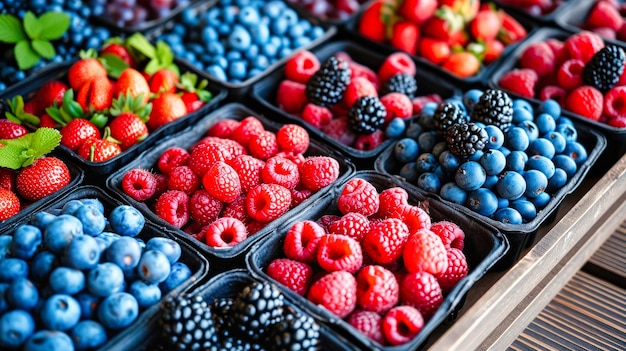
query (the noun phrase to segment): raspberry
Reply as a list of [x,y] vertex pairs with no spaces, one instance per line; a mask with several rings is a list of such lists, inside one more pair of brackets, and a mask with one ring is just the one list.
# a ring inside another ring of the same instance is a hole
[[333,158],[325,156],[318,156],[314,157],[310,157],[306,159],[299,169],[301,182],[305,188],[315,192],[331,184],[337,180],[339,176],[340,168],[339,163]]
[[230,158],[243,154],[247,154],[247,151],[245,147],[236,141],[229,139],[224,139],[216,137],[208,136],[199,141],[192,147],[190,151],[192,152],[199,146],[205,143],[216,143],[220,145],[226,149],[230,154]]
[[195,146],[192,150],[189,158],[188,165],[196,174],[202,177],[213,164],[218,161],[225,161],[230,159],[233,157],[231,153],[224,144],[216,142],[205,142]]
[[564,62],[562,66],[558,69],[557,74],[557,82],[560,87],[566,90],[572,90],[582,85],[583,85],[582,77],[582,73],[584,66],[584,62],[578,59],[571,59]]
[[442,241],[436,234],[429,230],[423,229],[412,235],[407,239],[403,252],[403,259],[405,267],[408,272],[413,272],[424,271],[436,275],[446,270],[448,265],[447,258],[446,249]]
[[378,93],[376,88],[372,82],[365,77],[356,77],[351,80],[346,89],[343,96],[343,101],[346,107],[351,107],[355,103],[358,98],[365,96],[371,96],[378,97]]
[[609,119],[613,118],[622,117],[626,116],[626,86],[616,86],[608,91],[605,95],[604,98],[603,112]]
[[199,176],[192,171],[190,167],[186,166],[177,166],[172,169],[169,175],[168,184],[168,190],[180,190],[190,195],[199,189],[201,182]]
[[583,31],[572,35],[564,41],[565,49],[569,55],[569,58],[581,59],[586,64],[593,56],[593,55],[604,47],[604,42],[600,36],[594,33],[587,31]]
[[384,142],[385,138],[383,130],[377,130],[371,134],[361,135],[357,136],[354,142],[354,148],[358,150],[368,151],[373,150],[380,146]]
[[610,28],[614,32],[618,31],[623,25],[624,21],[617,7],[613,3],[606,1],[598,1],[593,5],[586,18],[585,23],[591,28]]
[[349,62],[349,66],[351,73],[351,81],[359,77],[363,77],[373,84],[376,91],[379,89],[379,82],[377,74],[370,68],[366,66],[356,62],[352,61],[347,61]]
[[626,116],[617,116],[619,117],[612,118],[607,121],[608,125],[618,128],[626,128]]
[[381,218],[386,218],[398,208],[404,205],[408,205],[408,194],[404,188],[400,187],[392,187],[382,191],[379,195],[379,202],[380,202],[378,214]]
[[399,289],[399,285],[393,273],[382,266],[374,265],[369,265],[362,268],[356,277],[357,283],[357,304],[362,309],[379,313],[385,313],[398,303],[400,294]]
[[317,262],[321,268],[328,272],[338,271],[340,270],[349,272],[354,274],[362,267],[363,257],[361,247],[357,241],[350,237],[336,234],[327,234],[322,236],[318,244],[317,253]]
[[202,179],[202,183],[207,192],[220,201],[228,203],[235,201],[241,194],[241,185],[238,174],[233,168],[223,161],[216,161],[208,169]]
[[190,214],[189,213],[189,196],[181,191],[175,190],[171,190],[163,193],[157,200],[155,207],[155,213],[162,219],[177,228],[181,228],[188,222]]
[[244,195],[240,196],[234,201],[226,205],[223,209],[221,215],[223,217],[229,217],[236,218],[243,222],[243,223],[247,223],[251,221],[248,215],[246,210],[245,201],[246,197]]
[[357,299],[356,286],[357,286],[355,277],[350,273],[343,271],[334,271],[323,276],[312,284],[307,295],[308,300],[316,305],[320,305],[327,309],[334,314],[341,318],[348,316],[355,308]]
[[465,234],[461,228],[456,224],[452,222],[448,221],[439,221],[431,225],[430,230],[438,236],[439,236],[443,243],[446,249],[450,248],[450,247],[462,250],[464,247],[464,242]]
[[426,103],[431,102],[433,102],[437,104],[439,104],[444,101],[443,100],[440,95],[436,94],[430,94],[432,95],[420,96],[416,97],[411,100],[413,108],[412,114],[417,115],[421,113],[422,109]]
[[229,138],[236,141],[240,144],[246,148],[248,148],[248,145],[253,136],[261,134],[265,130],[263,125],[259,119],[253,116],[249,116],[241,120],[239,125],[233,132]]
[[312,281],[313,273],[313,269],[306,263],[293,260],[286,258],[278,258],[280,259],[275,259],[267,266],[267,275],[274,279],[291,290],[302,296],[305,295]]
[[155,192],[153,196],[153,198],[159,196],[169,189],[167,189],[168,180],[168,176],[163,174],[157,173],[158,174],[153,174],[156,183]]
[[357,309],[347,318],[347,322],[353,327],[370,339],[384,345],[385,341],[382,331],[382,316],[375,312],[368,311]]
[[246,193],[261,183],[261,171],[265,164],[263,161],[249,155],[240,155],[226,162],[237,172],[240,181],[242,193]]
[[367,233],[362,242],[363,251],[376,264],[387,264],[392,263],[401,257],[405,243],[409,237],[409,232],[408,228],[400,219],[390,218],[371,225],[370,231]]
[[385,119],[385,123],[389,123],[392,119],[397,117],[405,119],[409,117],[413,114],[413,107],[411,99],[407,95],[400,93],[396,92],[392,92],[385,95],[380,98],[380,100],[387,112]]
[[527,98],[533,98],[535,94],[535,87],[538,80],[538,76],[532,69],[515,69],[502,75],[499,81],[499,85],[501,88]]
[[298,52],[286,61],[284,71],[286,79],[301,83],[306,83],[310,78],[320,67],[319,59],[311,52],[306,50]]
[[334,234],[339,234],[351,237],[358,242],[361,242],[370,229],[370,223],[368,218],[362,214],[352,212],[354,213],[349,213],[343,216],[339,219],[329,224],[328,229],[329,233]]
[[247,230],[245,225],[238,219],[230,217],[223,217],[216,220],[207,226],[206,227],[206,244],[212,247],[232,247],[242,242],[247,236]]
[[352,178],[344,186],[342,191],[337,201],[338,208],[344,215],[351,212],[356,212],[366,216],[374,215],[378,210],[379,206],[379,196],[376,188],[370,183],[368,181],[361,178]]
[[276,134],[276,138],[281,151],[299,153],[304,153],[308,148],[310,139],[307,131],[303,127],[293,124],[286,124],[279,129]]
[[261,173],[261,178],[264,183],[278,184],[288,189],[292,189],[296,187],[300,181],[300,174],[297,165],[288,159],[280,157],[272,157],[266,161]]
[[291,208],[292,206],[292,208],[299,205],[300,204],[304,201],[308,199],[313,193],[311,190],[307,189],[297,189],[297,187],[295,188],[290,189],[292,200]]
[[431,226],[431,219],[428,213],[420,207],[412,205],[405,205],[399,207],[389,215],[392,218],[397,218],[401,220],[406,224],[411,235],[423,229],[429,229]]
[[268,224],[264,223],[253,220],[250,220],[246,223],[245,224],[249,235],[255,234],[256,233],[262,229]]
[[249,216],[253,219],[260,222],[267,223],[272,221],[278,218],[289,210],[291,202],[291,195],[288,189],[282,186],[275,184],[260,184],[249,192],[246,194],[246,209]]
[[465,255],[463,253],[460,249],[454,248],[447,248],[448,268],[443,272],[436,276],[442,291],[445,294],[449,293],[459,281],[467,275],[469,270]]
[[320,239],[325,235],[324,229],[315,222],[309,220],[305,220],[294,223],[285,235],[283,247],[283,251],[286,257],[302,262],[306,262],[310,263],[316,261],[317,257],[317,250]]
[[404,305],[392,308],[383,318],[383,324],[382,326],[383,334],[388,343],[392,345],[399,345],[407,343],[417,335],[422,329],[424,325],[424,320],[419,310],[413,307]]
[[337,215],[323,215],[315,222],[323,228],[326,233],[330,233],[329,228],[332,223],[340,219],[341,219],[341,217]]
[[420,271],[406,274],[400,283],[400,300],[402,304],[411,306],[417,308],[426,320],[430,319],[439,307],[443,301],[443,295],[442,290],[435,276],[425,271]]
[[303,110],[308,101],[305,91],[306,91],[306,86],[305,84],[289,80],[282,80],[277,89],[276,97],[277,101],[276,102],[278,107],[288,113],[297,113]]
[[539,93],[539,100],[544,101],[550,99],[557,101],[560,105],[564,105],[567,94],[566,90],[558,86],[552,85],[548,85],[543,87]]
[[248,145],[249,150],[251,155],[257,158],[262,160],[266,160],[275,155],[279,151],[279,147],[276,139],[276,135],[269,131],[264,131],[260,133],[253,136],[252,137]]
[[355,139],[356,139],[356,135],[348,129],[348,119],[347,115],[345,116],[332,119],[328,124],[321,126],[320,130],[324,133],[330,138],[336,140],[342,144],[347,145],[352,145]]
[[223,208],[223,203],[212,196],[204,189],[200,189],[192,194],[189,201],[189,208],[190,216],[194,221],[203,226],[207,225],[216,220],[219,216]]
[[586,118],[597,121],[601,117],[604,103],[603,100],[603,96],[601,92],[595,88],[590,86],[582,86],[570,92],[566,98],[566,108],[572,112],[581,115]]
[[405,53],[401,52],[395,52],[388,56],[387,56],[385,60],[380,67],[377,74],[378,76],[379,82],[383,83],[385,82],[394,75],[400,73],[404,73],[415,77],[416,72],[416,68],[415,64],[409,55]]
[[187,165],[190,155],[188,151],[182,148],[178,147],[170,147],[162,153],[158,161],[158,167],[162,174],[170,174],[170,171],[175,167]]
[[276,154],[275,157],[279,157],[286,158],[288,159],[294,163],[299,167],[304,163],[306,159],[304,155],[300,153],[288,152],[281,151]]
[[318,128],[329,123],[333,116],[331,111],[328,108],[309,103],[304,106],[301,118],[308,123]]
[[[156,180],[151,172],[143,169],[132,169],[126,172],[122,178],[121,185],[124,192],[136,201],[144,201],[150,199],[155,194],[156,188]],[[14,173],[11,169],[11,174],[15,174]]]
[[523,68],[531,69],[536,72],[539,77],[545,76],[553,72],[555,67],[555,56],[549,45],[544,42],[538,42],[528,46],[523,52],[519,60],[520,67]]
[[216,122],[207,130],[206,135],[221,138],[230,138],[234,130],[239,126],[240,122],[234,119],[226,118]]

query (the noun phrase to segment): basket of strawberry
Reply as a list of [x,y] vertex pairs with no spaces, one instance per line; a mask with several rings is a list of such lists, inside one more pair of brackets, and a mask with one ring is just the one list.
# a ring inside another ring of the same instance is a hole
[[340,335],[347,336],[361,349],[398,349],[415,350],[426,341],[435,328],[461,307],[464,296],[474,283],[484,275],[508,249],[508,242],[497,230],[481,221],[472,220],[437,200],[431,200],[419,190],[405,189],[401,180],[373,171],[360,171],[336,186],[306,212],[292,218],[277,230],[277,234],[255,245],[245,259],[254,276],[276,283],[306,311],[321,319]]
[[108,174],[166,135],[182,129],[216,106],[226,93],[223,89],[199,78],[191,69],[176,60],[168,46],[159,41],[154,45],[138,33],[124,40],[117,38],[112,39],[98,52],[91,50],[82,52],[80,58],[43,72],[39,75],[14,86],[0,96],[5,101],[6,111],[2,117],[21,124],[29,130],[47,127],[58,129],[62,136],[60,149],[88,172],[96,174]]

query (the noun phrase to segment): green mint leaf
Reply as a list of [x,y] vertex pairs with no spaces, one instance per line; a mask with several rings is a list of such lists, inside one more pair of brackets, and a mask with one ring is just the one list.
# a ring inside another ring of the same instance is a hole
[[5,144],[5,146],[0,148],[0,167],[4,167],[16,170],[21,168],[24,161],[22,157],[22,153],[26,150],[26,148],[14,145],[9,144]]
[[30,11],[28,11],[24,16],[23,20],[24,28],[29,38],[34,39],[38,39],[42,31],[37,16]]
[[27,38],[26,34],[18,18],[14,16],[6,14],[0,14],[0,42],[11,43],[16,43]]
[[60,144],[61,139],[61,135],[59,131],[53,128],[40,128],[33,132],[32,142],[31,142],[30,148],[35,159],[45,155],[49,153]]
[[22,70],[26,70],[36,65],[39,61],[41,57],[33,50],[30,44],[27,40],[22,40],[17,43],[14,49],[15,56],[18,66]]
[[52,40],[61,38],[64,34],[70,27],[70,17],[68,14],[61,12],[47,12],[40,16],[38,23],[41,29],[39,39]]
[[36,39],[31,42],[32,47],[36,53],[37,53],[41,56],[47,59],[52,59],[55,55],[56,53],[54,47],[49,41],[45,40]]
[[101,62],[107,70],[109,76],[116,79],[120,76],[123,70],[129,67],[129,65],[117,55],[109,53],[103,53],[99,58]]
[[149,59],[153,59],[157,58],[156,50],[154,46],[140,33],[135,33],[127,38],[126,42],[128,47],[137,51]]

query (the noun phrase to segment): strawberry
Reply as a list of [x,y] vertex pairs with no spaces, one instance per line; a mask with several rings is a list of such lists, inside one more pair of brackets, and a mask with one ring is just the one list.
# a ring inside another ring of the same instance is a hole
[[447,6],[455,12],[461,15],[465,22],[469,22],[473,20],[477,15],[480,9],[481,1],[477,0],[439,0],[439,6]]
[[0,119],[0,139],[12,139],[20,137],[30,132],[22,125],[16,122],[10,120],[4,119]]
[[9,190],[13,192],[15,192],[15,182],[16,172],[12,169],[4,167],[0,167],[0,189],[4,189]]
[[54,193],[70,183],[70,173],[66,164],[60,159],[53,157],[44,157],[34,161],[32,164],[19,171],[16,178],[16,188],[20,196],[30,201],[36,201]]
[[61,144],[67,147],[73,151],[76,151],[85,140],[92,138],[100,138],[101,134],[97,126],[88,120],[80,118],[72,120],[60,130],[61,136]]
[[451,49],[447,41],[432,38],[428,37],[423,37],[420,41],[418,47],[419,55],[423,58],[435,64],[440,64],[445,61],[449,57],[451,53]]
[[438,8],[434,16],[430,17],[424,24],[422,28],[422,34],[426,36],[447,41],[452,45],[452,44],[461,40],[458,38],[463,36],[462,32],[464,27],[463,18],[458,14],[446,7]]
[[105,45],[100,52],[100,56],[106,57],[107,54],[114,55],[118,57],[128,65],[128,66],[133,67],[135,66],[135,62],[132,56],[129,51],[125,46],[120,43],[114,42]]
[[442,68],[462,78],[470,77],[476,74],[480,69],[480,62],[476,56],[468,52],[461,51],[459,52],[453,52],[447,60],[442,64]]
[[6,189],[0,188],[0,221],[3,221],[14,216],[19,213],[20,209],[20,203],[19,199],[16,194],[11,191]]
[[205,79],[198,81],[198,77],[195,73],[187,72],[181,76],[180,81],[176,86],[183,91],[183,92],[181,97],[187,109],[187,114],[197,110],[212,99],[212,93],[205,88],[208,86],[208,81]]
[[87,140],[81,144],[77,151],[78,155],[84,159],[91,162],[103,162],[116,156],[122,152],[121,148],[118,143],[113,141],[107,136],[105,131],[105,138],[92,138]]
[[501,56],[505,48],[504,44],[500,41],[496,39],[485,42],[485,51],[483,59],[483,63],[487,65],[492,63]]
[[113,96],[115,99],[121,94],[130,93],[134,97],[142,96],[143,103],[147,103],[150,98],[150,88],[146,79],[140,72],[133,68],[125,68],[122,72],[114,85]]
[[152,101],[152,109],[147,125],[152,130],[156,129],[161,126],[180,118],[187,114],[187,109],[185,103],[179,95],[172,93],[163,93]]
[[417,47],[420,34],[419,27],[415,23],[408,21],[398,21],[393,25],[392,34],[389,42],[392,46],[396,48],[404,51],[412,55],[415,55],[417,51]]
[[76,98],[76,100],[81,106],[84,111],[88,111],[92,109],[95,111],[101,111],[110,108],[113,96],[113,85],[107,77],[104,77],[99,79],[95,79],[85,83],[78,91]]
[[47,108],[53,106],[54,104],[61,105],[63,96],[69,87],[61,81],[57,80],[52,80],[44,83],[37,91],[34,98],[32,100],[36,102],[38,109],[36,114],[39,115]]
[[111,137],[120,142],[121,149],[125,150],[147,137],[148,133],[146,122],[152,107],[150,103],[143,105],[142,100],[138,98],[134,98],[129,94],[119,95],[119,98],[113,101],[113,106],[110,111],[113,116],[117,116],[109,123]]
[[438,7],[438,3],[437,0],[404,0],[398,9],[398,13],[407,20],[413,22],[417,24],[421,24],[433,16]]
[[497,12],[501,18],[501,27],[497,37],[500,41],[507,45],[514,43],[521,40],[527,36],[527,30],[513,17],[505,12],[501,10]]
[[489,9],[479,11],[475,18],[470,22],[469,27],[470,32],[473,37],[479,40],[486,41],[494,40],[498,34],[499,30],[501,26],[501,17],[494,11]]
[[95,79],[107,78],[107,71],[103,64],[97,58],[83,58],[72,64],[69,70],[67,78],[71,88],[77,91],[86,83]]
[[[32,100],[25,103],[23,98],[20,94],[4,101],[0,100],[0,119],[6,117],[7,120],[17,123],[19,125],[30,125],[35,126],[39,124],[40,120],[35,114],[36,107]],[[21,128],[11,125],[11,132],[6,135],[12,135],[19,136],[25,132]]]
[[359,33],[368,39],[379,42],[384,42],[386,37],[387,25],[385,19],[392,17],[395,12],[395,10],[390,2],[386,0],[376,0],[364,9],[359,21],[358,28]]
[[43,127],[52,128],[57,128],[57,125],[53,118],[49,115],[49,114],[45,113],[44,114],[40,116],[40,119],[39,128],[45,128]]
[[176,85],[179,81],[178,75],[173,71],[169,69],[163,68],[154,73],[149,79],[149,83],[150,91],[155,94],[160,94],[165,92],[169,92],[171,93],[176,92]]

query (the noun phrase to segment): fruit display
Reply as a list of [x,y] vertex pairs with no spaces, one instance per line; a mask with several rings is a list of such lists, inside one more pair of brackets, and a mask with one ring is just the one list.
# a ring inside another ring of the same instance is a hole
[[289,3],[302,7],[312,15],[323,20],[328,20],[332,22],[337,21],[343,21],[347,20],[356,13],[363,4],[367,2],[366,0],[336,0],[332,1],[326,0],[321,1],[303,0],[288,0]]
[[231,0],[212,3],[208,6],[204,3],[185,9],[182,14],[182,20],[157,37],[170,45],[175,55],[185,59],[212,78],[233,88],[239,88],[253,80],[259,78],[275,63],[288,57],[297,49],[309,46],[332,33],[329,29],[313,22],[309,18],[298,13],[284,2],[280,1],[262,2],[258,1],[242,2],[246,5],[239,5],[240,2]]
[[408,0],[396,2],[377,0],[370,3],[361,13],[353,29],[369,41],[385,44],[408,53],[431,65],[439,68],[460,80],[471,80],[500,57],[506,48],[519,42],[527,36],[528,29],[509,13],[490,4],[474,0]]
[[[407,349],[414,349],[426,339],[422,332],[427,333],[441,323],[457,305],[453,301],[460,292],[459,288],[468,278],[482,275],[481,270],[495,262],[494,258],[504,253],[496,238],[476,220],[469,227],[467,219],[434,201],[430,202],[420,191],[406,190],[397,180],[375,172],[359,171],[306,213],[284,224],[276,235],[259,244],[248,257],[248,262],[258,276],[280,284],[287,294],[302,301],[302,305],[317,314],[342,318],[342,322],[334,322],[337,333],[348,333],[356,337],[364,348],[373,349],[401,345]],[[489,244],[481,250],[475,250],[476,239]]]
[[37,212],[0,236],[0,291],[0,345],[3,349],[20,350],[84,350],[116,345],[141,328],[149,328],[145,321],[146,316],[157,314],[159,302],[170,294],[183,292],[208,269],[208,262],[189,247],[184,246],[152,225],[133,207],[116,202],[102,193],[98,188],[82,187],[65,197],[63,202],[55,203]]

